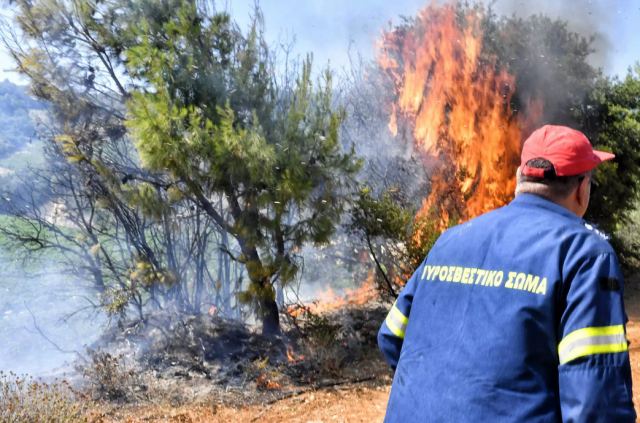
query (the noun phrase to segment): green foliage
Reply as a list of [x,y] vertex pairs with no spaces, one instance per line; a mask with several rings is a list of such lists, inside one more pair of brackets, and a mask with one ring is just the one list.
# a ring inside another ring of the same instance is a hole
[[484,54],[498,56],[498,66],[504,66],[516,78],[512,109],[521,116],[529,116],[528,121],[522,120],[524,136],[540,123],[564,124],[583,131],[596,147],[616,153],[616,160],[599,166],[595,173],[590,205],[586,218],[595,223],[604,231],[614,235],[626,221],[638,198],[640,171],[640,124],[639,117],[640,87],[639,70],[637,66],[622,80],[605,78],[587,62],[588,56],[594,52],[592,45],[593,38],[585,37],[569,30],[566,21],[556,20],[538,14],[527,18],[509,17],[499,17],[488,10],[484,17]]
[[387,295],[396,296],[399,290],[406,282],[423,260],[441,232],[435,225],[436,219],[432,216],[416,216],[416,209],[403,199],[402,194],[398,188],[391,188],[375,196],[370,188],[363,188],[351,211],[350,231],[360,235],[365,241],[370,255],[376,263],[378,274],[378,285],[381,292]]
[[[29,80],[32,94],[50,104],[44,143],[48,169],[36,177],[46,181],[50,193],[63,202],[64,221],[54,221],[41,203],[32,204],[29,190],[24,190],[27,204],[17,208],[14,201],[6,208],[10,213],[28,217],[59,235],[52,241],[35,225],[25,238],[17,230],[10,233],[15,243],[28,248],[30,243],[47,242],[46,248],[63,252],[65,269],[94,283],[100,304],[122,317],[134,310],[142,320],[146,309],[169,306],[185,311],[198,312],[213,302],[228,314],[232,313],[231,294],[239,289],[243,277],[240,263],[229,263],[230,256],[220,252],[220,245],[233,251],[238,247],[227,239],[228,227],[221,227],[194,205],[187,186],[182,183],[174,183],[164,169],[157,171],[142,168],[139,156],[125,126],[127,100],[133,102],[133,94],[151,87],[140,74],[129,74],[125,61],[135,61],[135,49],[143,40],[141,22],[156,39],[148,42],[159,47],[174,35],[172,19],[187,28],[188,10],[201,12],[211,6],[193,1],[113,1],[15,0],[11,16],[20,29],[15,37],[8,24],[0,30],[0,36],[7,45],[19,71]],[[218,80],[198,80],[199,85],[189,92],[196,94],[224,90],[226,74],[209,73]],[[180,63],[175,66],[176,76],[184,87],[195,80],[189,72],[179,74]],[[65,237],[64,225],[71,225],[80,234]],[[204,186],[207,199],[219,205],[220,197],[212,198],[213,192]],[[211,32],[207,42],[216,43],[217,36]],[[236,317],[241,317],[240,306],[236,303]],[[224,100],[212,108],[226,107]],[[149,267],[137,269],[140,262]],[[198,116],[192,107],[191,117]],[[158,119],[171,118],[168,113]],[[201,169],[195,161],[188,163]],[[200,47],[191,45],[191,52]]]
[[593,144],[602,149],[616,153],[616,160],[601,165],[595,174],[592,186],[592,198],[588,212],[587,218],[597,222],[600,227],[611,234],[618,231],[624,223],[628,223],[629,215],[637,203],[640,190],[640,65],[638,65],[623,79],[601,79],[590,94],[586,103],[577,114],[581,121],[581,126]]
[[[484,32],[483,45],[483,54],[494,56],[498,58],[497,66],[504,67],[516,78],[515,85],[515,93],[512,99],[512,110],[537,114],[536,101],[543,106],[538,121],[573,126],[577,124],[573,111],[574,107],[582,103],[592,88],[598,73],[588,62],[588,56],[593,53],[592,38],[585,37],[568,29],[568,22],[541,15],[534,15],[524,18],[514,16],[498,17],[489,9],[484,16],[483,25]],[[535,128],[525,128],[526,131]]]
[[134,266],[131,270],[129,276],[132,285],[141,284],[144,286],[150,286],[156,283],[160,283],[166,285],[173,285],[178,279],[177,275],[173,274],[170,270],[156,270],[153,265],[143,258],[139,258],[134,262]]
[[[131,31],[138,43],[125,49],[127,71],[141,82],[128,103],[128,127],[133,135],[143,163],[150,170],[167,173],[172,183],[180,187],[182,194],[192,199],[238,240],[252,285],[242,299],[273,299],[271,281],[276,277],[284,284],[293,279],[299,269],[291,252],[308,242],[322,244],[328,242],[340,218],[346,199],[346,186],[360,166],[351,153],[341,151],[338,134],[344,113],[332,106],[331,75],[326,71],[316,86],[311,77],[311,58],[305,60],[293,86],[278,86],[271,54],[263,39],[258,16],[246,35],[233,25],[227,15],[204,16],[192,2],[179,2],[171,16],[148,14]],[[209,198],[222,195],[227,213],[221,213],[212,207]]]
[[[63,183],[62,196],[76,200],[73,216],[85,239],[72,249],[81,262],[71,263],[90,271],[110,312],[124,314],[133,303],[142,319],[144,305],[173,302],[198,309],[206,296],[231,298],[232,291],[247,288],[243,298],[277,319],[273,283],[287,284],[295,277],[302,262],[297,253],[304,243],[327,244],[349,199],[350,183],[359,166],[352,153],[342,151],[338,133],[345,114],[333,105],[332,76],[326,71],[316,80],[312,75],[311,58],[291,66],[292,74],[278,75],[274,66],[275,58],[264,41],[259,10],[249,31],[240,31],[227,14],[211,12],[211,5],[193,0],[146,1],[115,0],[111,1],[16,0],[15,19],[28,42],[21,42],[6,33],[1,34],[11,49],[19,70],[30,79],[33,94],[51,103],[53,133],[47,147],[64,170],[52,185]],[[242,288],[242,271],[231,277],[231,259],[246,267],[251,284]],[[208,266],[219,265],[217,278]],[[222,306],[229,313],[229,302]]]
[[144,215],[160,220],[164,213],[168,212],[169,208],[166,200],[160,193],[158,188],[149,183],[144,182],[136,185],[123,187],[123,189],[129,205],[140,209]]
[[102,298],[104,310],[110,315],[123,315],[132,299],[132,293],[130,289],[118,288],[111,288],[104,292]]
[[391,239],[402,239],[410,235],[410,229],[415,211],[407,209],[401,206],[397,200],[393,196],[391,191],[385,191],[377,200],[372,194],[371,189],[367,187],[361,190],[352,214],[353,217],[352,226],[361,230],[371,237],[376,237],[380,236]]

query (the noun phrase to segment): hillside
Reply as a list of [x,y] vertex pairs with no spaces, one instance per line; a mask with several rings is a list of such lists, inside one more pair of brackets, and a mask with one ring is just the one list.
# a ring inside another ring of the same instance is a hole
[[43,104],[35,100],[29,96],[25,87],[16,85],[7,80],[0,82],[0,159],[6,159],[11,155],[25,148],[36,139],[36,134],[34,121],[32,117],[34,111],[42,110],[45,108]]

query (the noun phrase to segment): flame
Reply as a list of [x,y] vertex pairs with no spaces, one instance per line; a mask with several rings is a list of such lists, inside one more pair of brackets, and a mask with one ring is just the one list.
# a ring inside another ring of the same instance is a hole
[[357,306],[366,304],[376,298],[378,294],[375,281],[375,272],[370,270],[366,279],[358,288],[350,289],[346,289],[343,294],[338,294],[330,287],[315,294],[316,300],[310,303],[293,305],[287,308],[288,314],[294,317],[298,317],[307,312],[317,314],[331,312],[347,306]]
[[[413,135],[415,149],[431,169],[431,192],[424,201],[417,217],[436,216],[441,230],[457,219],[466,220],[503,205],[513,197],[515,186],[515,172],[519,162],[522,119],[511,110],[510,102],[515,89],[515,78],[504,69],[496,68],[497,59],[482,53],[483,38],[481,27],[482,16],[476,11],[460,14],[454,5],[439,6],[432,4],[421,11],[411,26],[402,26],[384,34],[380,46],[379,64],[392,81],[397,99],[391,106],[389,129],[395,136],[401,127]],[[534,100],[532,108],[541,114],[542,103]],[[525,131],[538,119],[528,118]]]
[[306,357],[302,354],[296,354],[293,349],[290,345],[289,346],[288,344],[286,353],[288,362],[294,364],[303,361]]
[[266,390],[280,390],[282,387],[282,385],[276,381],[275,381],[270,378],[266,374],[262,373],[256,379],[256,384],[259,389]]

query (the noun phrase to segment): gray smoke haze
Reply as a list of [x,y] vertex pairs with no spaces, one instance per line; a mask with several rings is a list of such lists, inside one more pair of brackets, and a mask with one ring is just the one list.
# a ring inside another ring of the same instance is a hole
[[79,281],[55,271],[55,263],[32,270],[39,274],[32,278],[23,266],[22,260],[5,252],[0,252],[0,277],[3,281],[0,285],[0,370],[6,372],[11,371],[19,374],[28,373],[35,376],[58,376],[73,370],[72,362],[78,358],[78,353],[85,354],[85,347],[95,341],[102,330],[106,319],[94,310],[87,301],[93,294]]
[[[360,55],[369,59],[375,56],[375,43],[383,29],[391,22],[397,23],[402,15],[413,16],[423,7],[430,4],[432,0],[399,0],[391,2],[384,0],[354,0],[350,1],[334,0],[263,0],[258,3],[264,12],[267,39],[274,45],[296,39],[295,52],[300,55],[313,51],[317,66],[323,66],[330,62],[332,67],[338,69],[350,66],[350,56]],[[596,33],[595,47],[598,51],[591,58],[594,65],[603,67],[606,74],[621,74],[640,58],[640,45],[637,41],[637,29],[640,25],[640,4],[635,0],[481,0],[486,4],[492,4],[497,12],[504,15],[515,14],[524,17],[538,13],[567,20],[572,29],[586,36]],[[246,29],[256,0],[225,0],[218,3],[221,8],[230,12],[235,20]],[[12,66],[4,48],[0,45],[0,79],[9,78],[17,82],[26,83],[16,74],[8,71]],[[1,10],[0,15],[6,15],[7,11]]]
[[568,21],[568,28],[588,38],[594,36],[592,47],[596,50],[589,58],[592,65],[599,68],[607,69],[612,57],[615,53],[613,37],[616,31],[616,26],[625,10],[631,8],[619,1],[585,0],[560,1],[556,0],[496,0],[493,4],[495,10],[498,14],[510,16],[514,15],[524,18],[533,15],[540,14]]
[[[313,51],[317,66],[325,66],[329,61],[334,69],[348,68],[353,57],[361,56],[366,59],[374,59],[376,52],[376,41],[389,23],[397,24],[402,16],[415,16],[420,9],[430,4],[432,0],[400,0],[392,2],[381,0],[355,0],[347,2],[339,0],[308,0],[301,4],[296,0],[262,0],[260,4],[265,18],[267,39],[274,43],[295,38],[295,53],[302,55]],[[640,59],[640,45],[637,41],[637,29],[640,25],[640,4],[635,0],[478,0],[487,5],[492,5],[497,14],[510,16],[514,14],[523,18],[537,13],[568,21],[569,28],[586,37],[595,36],[593,47],[598,51],[590,57],[592,65],[603,68],[606,74],[625,74],[626,68]],[[227,2],[227,9],[240,24],[246,27],[254,4],[254,0],[235,0]],[[449,3],[456,0],[437,0],[438,3]]]

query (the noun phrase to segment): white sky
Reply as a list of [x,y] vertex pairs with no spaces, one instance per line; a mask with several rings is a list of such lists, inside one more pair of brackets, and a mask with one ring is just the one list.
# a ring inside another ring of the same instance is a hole
[[[260,4],[265,17],[267,39],[272,43],[290,40],[295,37],[295,53],[302,55],[312,51],[316,65],[322,66],[329,62],[334,69],[349,66],[349,53],[354,57],[374,58],[375,52],[375,42],[382,30],[392,22],[398,22],[401,15],[413,15],[430,0],[262,0]],[[570,20],[570,26],[577,30],[601,33],[596,45],[600,49],[598,57],[593,57],[593,64],[602,67],[607,75],[624,75],[628,67],[640,60],[640,0],[537,0],[495,0],[494,7],[500,13],[526,15],[533,13],[543,13],[553,17],[563,17]],[[254,0],[228,0],[217,2],[228,9],[236,21],[244,26],[248,25],[250,14],[253,8]],[[15,82],[20,81],[11,71],[12,64],[5,51],[0,47],[0,80],[7,78]]]

